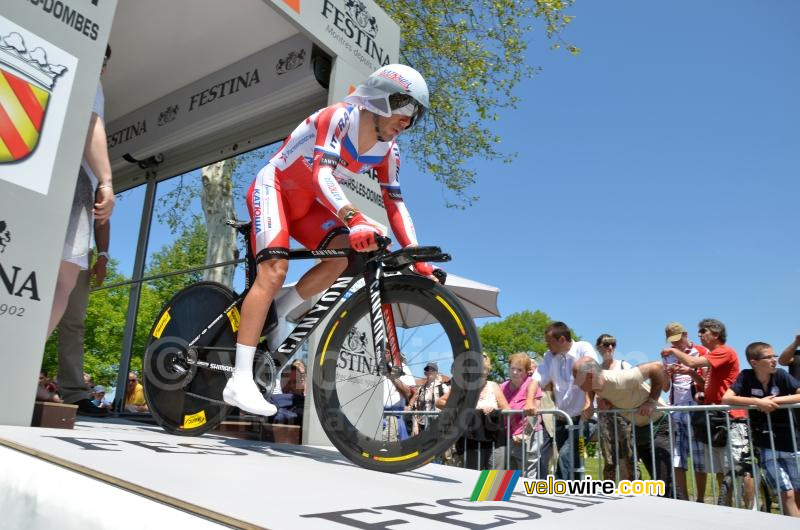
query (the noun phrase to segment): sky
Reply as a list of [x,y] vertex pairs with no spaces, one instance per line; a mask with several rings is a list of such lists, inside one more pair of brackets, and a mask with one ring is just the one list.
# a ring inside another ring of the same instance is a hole
[[481,198],[475,205],[462,211],[444,208],[440,186],[414,168],[405,170],[400,180],[422,244],[439,244],[455,258],[445,269],[500,288],[499,307],[504,316],[524,310],[542,310],[555,320],[562,320],[591,343],[602,332],[618,338],[617,355],[635,362],[655,360],[665,344],[664,326],[674,319],[684,324],[697,343],[697,324],[703,317],[718,318],[728,327],[728,342],[743,358],[746,345],[759,339],[771,343],[780,352],[800,330],[798,274],[800,261],[797,232],[797,201],[800,194],[800,72],[798,68],[800,3],[789,0],[664,1],[580,0],[568,12],[575,17],[563,36],[582,49],[576,58],[565,51],[550,51],[541,31],[532,33],[526,62],[543,70],[516,88],[521,101],[516,110],[503,113],[496,127],[504,150],[519,153],[512,164],[477,160],[478,183],[470,190]]
[[[780,352],[800,330],[798,274],[800,266],[795,203],[800,193],[800,127],[800,73],[798,69],[800,2],[789,0],[710,0],[704,1],[580,0],[567,12],[575,17],[563,37],[581,48],[579,56],[552,50],[538,27],[531,35],[526,62],[543,70],[515,88],[521,103],[493,125],[504,151],[519,153],[512,163],[472,160],[479,181],[468,192],[481,198],[465,210],[446,208],[441,187],[407,160],[401,176],[404,197],[414,219],[421,244],[437,244],[455,257],[445,270],[500,288],[499,307],[504,317],[523,310],[541,310],[593,343],[601,332],[618,338],[617,356],[636,363],[660,358],[666,324],[674,319],[684,324],[696,342],[697,323],[704,317],[719,318],[728,328],[728,343],[744,358],[745,345],[756,340],[768,341]],[[118,202],[116,216],[135,220],[115,225],[111,251],[131,270],[124,249],[136,235],[143,190],[135,190]],[[150,253],[169,238],[163,229],[156,228]]]

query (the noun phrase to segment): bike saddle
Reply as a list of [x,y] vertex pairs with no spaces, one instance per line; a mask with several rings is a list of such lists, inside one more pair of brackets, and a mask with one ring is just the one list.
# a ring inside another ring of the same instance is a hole
[[244,235],[249,235],[251,226],[251,221],[239,221],[235,219],[226,219],[225,223],[230,226],[234,228],[239,232]]

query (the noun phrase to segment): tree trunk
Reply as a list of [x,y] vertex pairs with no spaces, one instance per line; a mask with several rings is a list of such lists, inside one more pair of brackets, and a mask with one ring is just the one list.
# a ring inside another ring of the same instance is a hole
[[[231,227],[225,224],[226,219],[234,218],[232,173],[236,163],[232,160],[225,160],[202,168],[203,193],[201,199],[206,222],[208,236],[207,243],[206,265],[232,260],[237,256],[236,237],[236,231]],[[235,265],[229,265],[222,267],[218,267],[204,271],[204,280],[219,282],[227,286],[232,287]]]

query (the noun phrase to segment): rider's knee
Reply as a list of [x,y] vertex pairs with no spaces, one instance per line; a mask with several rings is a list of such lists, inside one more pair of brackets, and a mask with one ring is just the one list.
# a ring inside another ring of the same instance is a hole
[[264,287],[276,285],[283,285],[288,271],[288,261],[283,259],[272,259],[261,262],[258,266],[258,272],[256,276],[256,283],[261,286]]

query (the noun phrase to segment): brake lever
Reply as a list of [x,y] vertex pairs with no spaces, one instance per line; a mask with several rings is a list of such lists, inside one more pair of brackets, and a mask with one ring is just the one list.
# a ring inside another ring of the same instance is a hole
[[379,250],[384,250],[388,248],[392,243],[392,239],[386,236],[376,235],[375,237],[377,245]]
[[445,285],[447,277],[447,273],[443,270],[438,268],[435,268],[432,274],[434,275],[441,285]]

